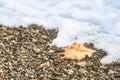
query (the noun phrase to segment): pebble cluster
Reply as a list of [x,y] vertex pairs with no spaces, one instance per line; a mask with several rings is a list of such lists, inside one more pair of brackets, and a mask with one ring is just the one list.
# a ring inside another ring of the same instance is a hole
[[15,27],[11,27],[0,25],[0,80],[120,80],[120,61],[117,62],[112,64],[106,65],[102,65],[100,62],[101,58],[107,54],[105,52],[101,50],[95,49],[93,44],[91,43],[86,43],[84,44],[85,46],[93,49],[96,50],[96,51],[93,56],[89,58],[86,56],[87,57],[83,60],[77,60],[65,59],[61,58],[65,55],[60,55],[59,53],[65,51],[61,48],[59,48],[55,46],[50,46],[50,45],[53,40],[57,35],[58,30],[57,29],[49,30],[45,30],[42,26],[38,26],[38,25],[33,24],[31,25],[26,26],[28,27],[23,27],[21,26],[17,28]]

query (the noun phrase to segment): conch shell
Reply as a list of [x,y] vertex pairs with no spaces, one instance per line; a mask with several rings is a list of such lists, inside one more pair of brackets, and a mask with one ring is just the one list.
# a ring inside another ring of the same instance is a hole
[[73,59],[77,59],[81,60],[85,58],[86,56],[91,57],[92,55],[95,51],[96,50],[89,49],[84,46],[84,45],[74,42],[72,45],[64,49],[65,51],[60,54],[64,54],[64,57],[62,58]]

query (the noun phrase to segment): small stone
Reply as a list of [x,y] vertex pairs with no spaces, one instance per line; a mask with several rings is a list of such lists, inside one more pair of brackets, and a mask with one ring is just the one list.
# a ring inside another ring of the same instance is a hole
[[86,70],[81,68],[80,70],[79,68],[79,72],[83,74],[87,72]]
[[23,39],[22,35],[18,35],[18,39],[21,43],[22,38]]
[[23,77],[19,77],[18,80],[25,80]]
[[42,73],[39,77],[41,80],[43,78],[43,74]]
[[79,66],[83,67],[87,64],[86,63],[85,61],[81,61],[76,64]]
[[33,79],[34,77],[34,75],[29,76]]
[[43,63],[47,62],[47,60],[41,59],[40,58],[40,62]]
[[44,63],[40,64],[40,66],[41,68],[47,65],[45,64],[47,63]]
[[12,72],[9,74],[13,77],[15,77],[16,76],[14,72]]
[[113,74],[116,73],[112,70],[109,70],[108,73],[109,74]]
[[45,35],[41,36],[43,38],[47,38],[47,36],[43,36]]
[[38,58],[42,58],[42,57],[39,53]]
[[39,48],[34,48],[34,50],[37,54],[38,53],[42,50]]
[[58,67],[56,67],[56,71],[60,72],[58,71],[62,70]]
[[14,80],[14,78],[9,79],[12,80]]
[[68,72],[69,75],[73,74],[75,72],[73,70],[69,69]]
[[37,54],[35,53],[31,55],[33,56],[31,57],[36,58],[37,56]]
[[91,80],[96,80],[93,78],[91,78]]
[[53,53],[55,51],[53,50],[49,50],[49,53]]
[[25,76],[27,79],[29,76],[29,74],[26,73]]
[[101,73],[100,75],[101,77],[105,77],[107,75],[105,73]]
[[62,74],[58,72],[54,71],[53,70],[53,75],[56,76],[61,76]]
[[[1,71],[0,69],[0,73],[3,73],[2,69]],[[1,66],[0,65],[0,67],[1,67]]]
[[55,58],[53,54],[49,54],[48,57],[48,59],[54,59]]
[[43,58],[44,60],[48,60],[47,56],[43,56]]
[[82,78],[79,80],[88,80],[88,78]]
[[49,68],[50,66],[50,62],[48,61],[47,60],[46,64]]

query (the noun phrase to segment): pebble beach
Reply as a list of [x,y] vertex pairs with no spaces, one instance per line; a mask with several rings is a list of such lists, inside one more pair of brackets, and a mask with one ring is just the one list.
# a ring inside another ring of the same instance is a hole
[[59,53],[64,51],[63,48],[59,48],[55,46],[52,46],[50,45],[55,37],[57,36],[58,29],[47,30],[40,26],[33,24],[31,25],[29,25],[26,27],[21,26],[17,28],[16,27],[12,27],[0,25],[0,80],[120,80],[120,61],[114,62],[116,63],[104,65],[100,63],[101,58],[105,56],[107,54],[105,51],[94,48],[94,44],[90,43],[85,43],[84,45],[89,48],[96,50],[96,51],[89,59],[86,55],[86,58],[82,60],[74,60],[62,58],[64,55],[59,54]]

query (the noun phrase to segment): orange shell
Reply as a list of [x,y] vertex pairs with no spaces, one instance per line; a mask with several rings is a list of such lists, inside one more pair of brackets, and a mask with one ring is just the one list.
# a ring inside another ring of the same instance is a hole
[[96,50],[89,49],[84,46],[84,45],[74,42],[72,45],[64,49],[66,51],[60,54],[64,54],[64,58],[71,59],[80,59],[80,60],[85,58],[87,54],[88,57],[91,57],[92,55],[95,51]]

